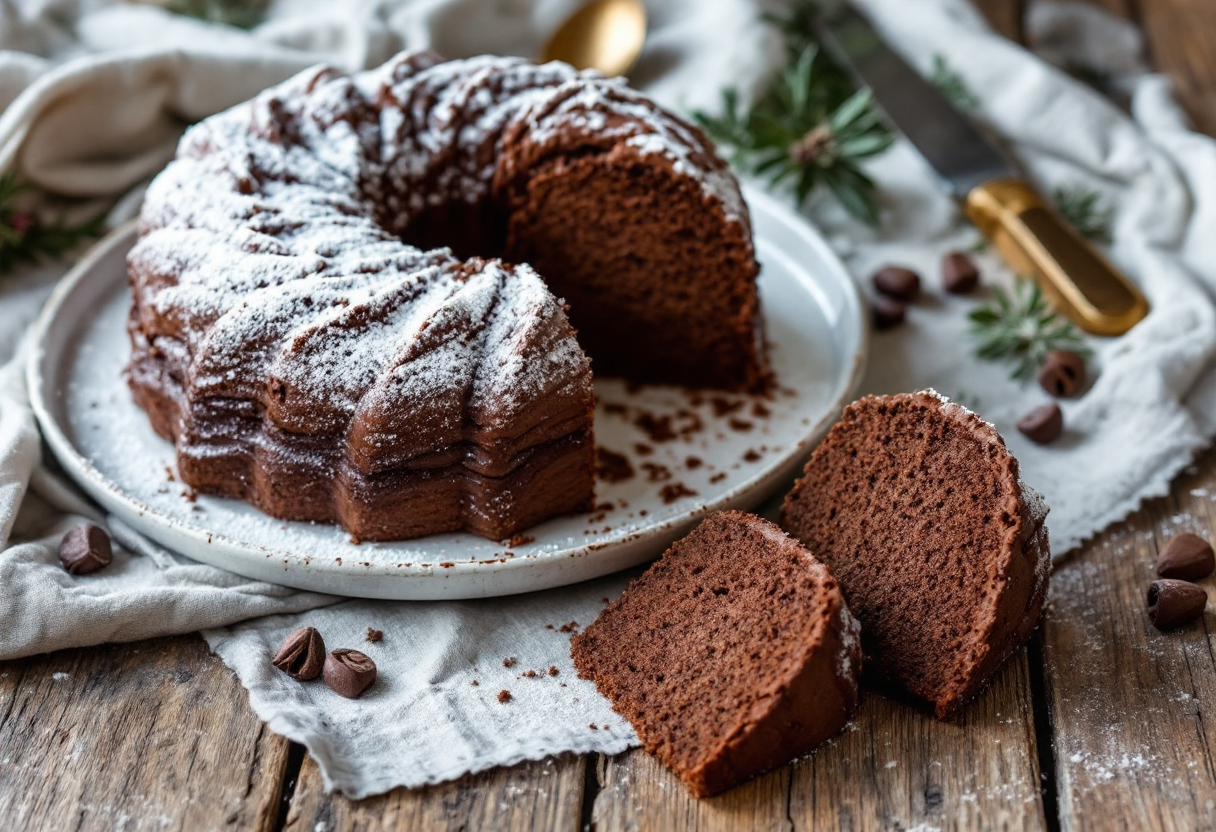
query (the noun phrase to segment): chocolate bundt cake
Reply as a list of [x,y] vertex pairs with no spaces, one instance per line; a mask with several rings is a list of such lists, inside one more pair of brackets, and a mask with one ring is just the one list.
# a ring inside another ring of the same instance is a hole
[[862,626],[867,673],[932,705],[939,719],[948,717],[978,692],[1010,654],[1029,637],[1040,617],[1048,586],[1050,559],[1044,505],[1039,495],[1020,482],[1018,467],[995,428],[962,407],[931,392],[865,398],[849,406],[810,459],[803,476],[785,500],[780,524],[828,564]]
[[338,523],[362,540],[401,539],[462,528],[498,540],[551,516],[586,509],[593,501],[592,381],[586,349],[601,370],[638,380],[748,390],[764,380],[750,223],[735,180],[699,131],[620,83],[554,64],[491,57],[445,62],[430,54],[412,53],[350,78],[326,67],[311,70],[188,130],[173,161],[149,187],[129,268],[132,292],[130,386],[159,434],[175,443],[180,477],[199,491],[246,499],[275,517]]
[[855,710],[861,657],[858,629],[831,574],[802,545],[765,520],[739,512],[714,513],[638,578],[571,644],[578,675],[591,680],[633,726],[648,752],[654,753],[700,797],[711,796],[806,753],[841,730]]

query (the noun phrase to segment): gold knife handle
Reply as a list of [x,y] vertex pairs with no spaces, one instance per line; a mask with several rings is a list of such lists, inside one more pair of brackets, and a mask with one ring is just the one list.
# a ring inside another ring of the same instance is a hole
[[1001,179],[977,186],[966,197],[963,210],[971,220],[996,246],[1004,260],[1018,273],[1032,275],[1055,306],[1084,330],[1098,335],[1121,335],[1147,315],[1149,306],[1141,292],[1061,220],[1026,183],[1016,179]]

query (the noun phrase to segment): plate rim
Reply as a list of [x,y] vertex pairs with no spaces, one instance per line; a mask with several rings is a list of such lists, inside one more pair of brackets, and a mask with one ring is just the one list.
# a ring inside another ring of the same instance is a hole
[[[776,198],[743,181],[741,185],[750,214],[760,210],[779,221],[830,266],[828,274],[815,277],[836,281],[844,290],[843,316],[851,318],[856,334],[856,351],[839,359],[848,364],[839,391],[816,421],[808,426],[791,449],[772,464],[709,501],[697,503],[687,511],[632,531],[614,542],[592,541],[571,547],[491,561],[458,560],[417,563],[405,568],[387,563],[334,565],[287,551],[278,551],[163,515],[108,478],[83,455],[53,413],[45,363],[48,336],[66,302],[97,270],[98,263],[136,232],[138,219],[125,221],[92,246],[57,283],[37,317],[31,333],[32,345],[26,359],[25,376],[30,404],[45,442],[71,479],[106,510],[132,525],[123,514],[138,518],[137,531],[192,560],[211,564],[211,560],[190,556],[139,526],[150,525],[163,535],[189,538],[196,548],[204,552],[219,543],[233,550],[222,559],[258,554],[260,560],[279,557],[321,577],[310,586],[292,580],[288,569],[272,580],[251,561],[248,573],[225,565],[218,568],[278,584],[317,591],[316,584],[355,577],[412,580],[434,578],[446,584],[446,580],[532,569],[549,562],[567,562],[576,558],[624,548],[644,538],[668,535],[672,529],[692,523],[712,512],[743,500],[784,467],[800,468],[826,432],[858,390],[868,362],[872,330],[859,287],[839,257],[807,219]],[[586,577],[543,586],[558,586],[590,579]],[[393,597],[342,593],[349,597]],[[484,597],[495,592],[450,597]],[[598,574],[611,574],[623,566]]]

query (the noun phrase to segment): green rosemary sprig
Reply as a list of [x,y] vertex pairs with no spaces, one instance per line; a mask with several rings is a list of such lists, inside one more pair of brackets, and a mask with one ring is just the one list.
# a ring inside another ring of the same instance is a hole
[[1060,213],[1083,237],[1096,242],[1109,245],[1113,241],[1112,226],[1114,215],[1114,208],[1103,202],[1101,194],[1081,184],[1057,187],[1052,194],[1053,201]]
[[950,66],[945,57],[940,54],[935,54],[933,58],[933,69],[929,80],[955,107],[965,111],[973,111],[978,109],[981,103],[978,97],[968,86],[960,74]]
[[170,12],[199,19],[208,22],[224,24],[243,29],[251,29],[263,21],[271,0],[170,0],[165,7]]
[[745,113],[741,108],[737,91],[729,88],[722,92],[722,115],[716,117],[697,110],[692,116],[715,142],[731,148],[734,163],[743,171],[766,179],[772,186],[790,186],[801,204],[820,184],[827,188],[852,216],[872,226],[878,223],[877,186],[860,168],[861,161],[887,149],[894,139],[880,119],[869,90],[858,90],[844,71],[822,54],[810,35],[811,4],[796,4],[789,18],[765,18],[783,31],[790,63]]
[[45,258],[59,258],[78,247],[82,242],[99,236],[104,229],[104,213],[78,224],[72,224],[61,218],[47,222],[33,213],[18,206],[18,199],[29,187],[19,182],[13,173],[0,174],[0,274],[8,273],[19,265],[37,262]]
[[1066,349],[1085,356],[1091,352],[1080,333],[1073,324],[1056,313],[1048,304],[1038,286],[1031,279],[1020,279],[1008,293],[999,287],[993,289],[994,302],[970,312],[970,334],[978,339],[976,357],[993,361],[1010,360],[1016,362],[1010,378],[1025,381],[1034,376],[1048,352],[1059,349]]

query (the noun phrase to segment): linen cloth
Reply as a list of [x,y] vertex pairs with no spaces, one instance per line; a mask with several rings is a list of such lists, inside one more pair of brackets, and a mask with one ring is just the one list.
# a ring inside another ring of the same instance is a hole
[[[913,16],[904,0],[864,0],[883,33],[923,72],[941,55],[979,99],[975,116],[1004,140],[1044,190],[1079,184],[1098,190],[1114,210],[1113,257],[1148,293],[1154,312],[1126,337],[1093,341],[1098,378],[1084,398],[1064,404],[1069,432],[1049,449],[1031,445],[1012,429],[1017,417],[1046,398],[1037,388],[1008,381],[1005,368],[972,358],[964,314],[983,299],[945,296],[934,280],[940,255],[977,240],[913,150],[902,142],[870,167],[884,192],[884,226],[877,232],[857,226],[825,199],[810,205],[811,214],[858,277],[887,262],[911,265],[928,277],[929,288],[903,328],[875,336],[864,390],[889,392],[935,386],[996,423],[1021,461],[1024,479],[1047,496],[1054,549],[1060,554],[1167,488],[1170,480],[1216,432],[1216,304],[1216,142],[1189,130],[1163,79],[1144,71],[1135,30],[1080,8],[1043,4],[1030,23],[1047,59],[1102,68],[1131,103],[1131,117],[1101,95],[989,31],[965,0],[920,0]],[[79,518],[106,519],[56,476],[42,449],[22,380],[23,335],[63,267],[46,266],[0,279],[0,583],[0,659],[83,645],[199,630],[250,691],[251,705],[272,729],[308,746],[329,786],[355,798],[563,751],[616,753],[637,742],[630,729],[572,669],[562,623],[589,623],[628,575],[504,600],[433,603],[349,601],[248,580],[168,553],[112,519],[108,525],[120,546],[113,565],[88,579],[69,577],[56,562],[57,541]],[[0,171],[12,170],[54,195],[118,202],[116,221],[135,212],[141,187],[169,159],[183,125],[243,99],[323,58],[348,71],[376,65],[403,48],[431,47],[453,57],[484,52],[533,55],[578,0],[349,0],[340,4],[294,0],[273,4],[267,22],[250,33],[204,24],[147,6],[89,0],[0,0]],[[778,67],[782,45],[750,0],[655,0],[646,51],[633,81],[672,108],[713,107],[723,85],[749,92]],[[269,658],[287,632],[306,623],[318,627],[330,645],[366,650],[381,667],[380,681],[359,701],[345,701],[319,684],[301,685],[269,667]],[[991,255],[980,255],[987,283],[1012,279]],[[383,642],[363,643],[368,626],[385,631]]]

